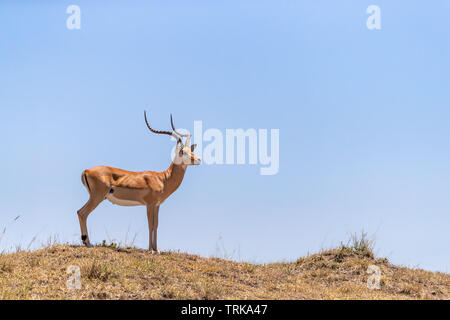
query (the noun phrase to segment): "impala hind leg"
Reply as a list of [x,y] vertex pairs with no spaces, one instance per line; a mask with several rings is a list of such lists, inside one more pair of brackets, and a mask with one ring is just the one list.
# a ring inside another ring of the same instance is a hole
[[89,247],[91,245],[90,244],[87,227],[87,219],[89,215],[105,198],[106,192],[103,194],[97,195],[95,196],[91,194],[89,199],[87,203],[79,210],[77,212],[79,220],[81,232],[81,238],[83,242],[84,245]]

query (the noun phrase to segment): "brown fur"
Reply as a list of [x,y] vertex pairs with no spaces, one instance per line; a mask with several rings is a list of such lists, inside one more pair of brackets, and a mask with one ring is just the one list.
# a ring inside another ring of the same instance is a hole
[[200,159],[194,155],[188,147],[180,146],[177,151],[177,157],[166,170],[159,172],[150,171],[136,172],[105,166],[98,166],[83,171],[82,176],[82,182],[87,189],[90,196],[88,202],[77,212],[79,219],[83,243],[87,246],[90,245],[86,222],[89,215],[100,203],[109,197],[109,201],[121,205],[145,205],[147,208],[147,212],[149,228],[149,250],[153,250],[157,251],[157,234],[159,207],[161,203],[177,190],[183,180],[186,169],[188,165],[199,164]]

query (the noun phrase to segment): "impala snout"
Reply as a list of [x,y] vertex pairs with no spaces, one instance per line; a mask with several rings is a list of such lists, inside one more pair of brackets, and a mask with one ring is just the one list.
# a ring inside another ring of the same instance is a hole
[[201,159],[197,156],[191,152],[185,154],[188,156],[184,159],[186,159],[185,163],[189,165],[200,165],[201,163]]
[[192,159],[192,164],[195,165],[200,165],[201,163],[201,159],[197,157],[196,157]]

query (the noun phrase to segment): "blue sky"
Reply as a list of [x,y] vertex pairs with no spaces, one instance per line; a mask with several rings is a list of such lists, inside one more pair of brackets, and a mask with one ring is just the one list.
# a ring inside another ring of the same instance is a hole
[[[375,235],[377,253],[397,264],[450,272],[450,215],[450,125],[449,1],[283,1],[4,1],[0,2],[0,135],[2,179],[0,186],[0,227],[8,227],[0,245],[1,249],[20,244],[24,247],[36,236],[35,246],[53,236],[72,243],[79,243],[80,233],[76,212],[89,197],[80,180],[82,170],[97,165],[108,165],[130,170],[164,170],[169,166],[173,140],[149,134],[143,120],[143,109],[147,109],[154,127],[168,130],[170,112],[178,126],[192,130],[194,120],[202,120],[204,128],[280,129],[280,169],[277,175],[261,176],[256,165],[206,165],[189,168],[181,188],[161,206],[158,243],[162,250],[180,250],[207,256],[217,254],[217,244],[237,259],[258,262],[289,260],[340,244],[351,233],[363,230]],[[146,249],[148,240],[145,207],[118,207],[104,201],[87,219],[91,241],[130,241],[136,235],[135,245]],[[366,8],[373,3],[381,7],[381,30],[366,29]],[[81,30],[66,29],[67,7],[73,3],[81,7]]]

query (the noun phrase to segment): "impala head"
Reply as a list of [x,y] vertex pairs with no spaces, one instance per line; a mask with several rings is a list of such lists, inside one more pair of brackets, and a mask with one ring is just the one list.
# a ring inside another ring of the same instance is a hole
[[[199,165],[202,160],[193,153],[196,147],[196,144],[190,144],[191,134],[183,134],[178,132],[175,128],[173,122],[172,115],[170,116],[171,120],[171,125],[173,130],[172,132],[168,131],[162,131],[154,130],[149,124],[146,116],[146,112],[144,110],[144,116],[147,126],[151,132],[158,134],[165,134],[173,137],[177,139],[177,143],[175,153],[174,164],[195,165]],[[187,139],[183,144],[182,137]]]
[[174,162],[177,164],[194,165],[198,165],[201,163],[201,159],[194,154],[193,152],[196,147],[196,144],[190,145],[188,148],[188,145],[185,145],[181,142],[177,142],[177,145],[175,153],[175,157]]

